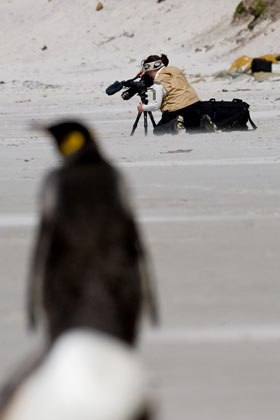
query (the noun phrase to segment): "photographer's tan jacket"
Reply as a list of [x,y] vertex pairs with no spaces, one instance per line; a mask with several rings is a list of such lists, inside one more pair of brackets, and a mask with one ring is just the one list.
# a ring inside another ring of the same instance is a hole
[[170,111],[170,112],[179,110],[195,103],[199,101],[198,95],[195,90],[190,84],[187,80],[182,70],[181,70],[176,67],[172,66],[168,66],[161,69],[156,78],[156,82],[160,83],[165,89],[166,89],[167,93],[163,99],[161,107],[162,112],[166,111]]

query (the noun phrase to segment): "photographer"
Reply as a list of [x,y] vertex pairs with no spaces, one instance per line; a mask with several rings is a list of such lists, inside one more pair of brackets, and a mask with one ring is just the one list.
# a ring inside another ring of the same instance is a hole
[[139,72],[139,76],[147,74],[154,79],[154,83],[151,88],[153,92],[153,100],[148,104],[141,103],[138,107],[138,112],[147,111],[155,111],[161,109],[162,113],[162,118],[154,129],[154,133],[159,135],[167,133],[176,134],[177,130],[177,116],[181,115],[184,120],[184,124],[186,131],[197,129],[200,127],[202,111],[202,105],[195,90],[187,80],[182,70],[172,66],[168,66],[169,60],[166,55],[162,54],[161,56],[153,55],[142,61],[142,71]]
[[[166,55],[162,54],[162,56],[152,55],[142,62],[142,70],[132,79],[115,82],[106,88],[107,95],[113,95],[118,92],[124,87],[129,88],[122,92],[121,96],[124,100],[128,100],[137,94],[141,98],[141,102],[138,107],[138,114],[133,126],[131,133],[133,135],[143,111],[144,115],[144,122],[145,136],[148,132],[147,114],[149,116],[154,127],[154,134],[160,135],[166,133],[173,134],[177,134],[179,129],[185,128],[186,132],[195,131],[210,132],[240,130],[248,130],[248,121],[255,131],[257,127],[250,117],[249,109],[250,105],[241,99],[234,98],[232,101],[217,101],[214,97],[207,101],[200,101],[195,90],[187,80],[182,70],[174,66],[168,66],[169,61]],[[162,112],[162,117],[158,124],[155,123],[152,112],[160,109]],[[150,88],[153,92],[153,98],[149,105],[147,91]],[[182,118],[184,121],[184,126],[182,123]]]

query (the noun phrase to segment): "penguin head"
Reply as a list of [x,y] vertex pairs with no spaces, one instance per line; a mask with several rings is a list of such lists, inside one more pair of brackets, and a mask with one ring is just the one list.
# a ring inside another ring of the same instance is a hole
[[94,137],[90,134],[87,128],[81,124],[73,121],[63,122],[47,127],[47,131],[52,134],[56,142],[59,152],[65,157],[72,155],[82,149],[86,146],[90,144],[97,149],[96,145],[94,141]]

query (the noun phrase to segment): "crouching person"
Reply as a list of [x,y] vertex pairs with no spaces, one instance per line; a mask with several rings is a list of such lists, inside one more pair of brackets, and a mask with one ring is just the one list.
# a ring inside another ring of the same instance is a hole
[[182,116],[186,131],[192,131],[200,128],[202,109],[202,105],[195,90],[187,80],[182,70],[174,66],[168,66],[169,60],[167,56],[163,54],[161,56],[153,55],[142,61],[142,71],[138,74],[141,76],[146,73],[155,80],[151,88],[153,92],[153,100],[147,105],[140,103],[138,107],[138,112],[147,111],[155,111],[160,109],[162,113],[162,117],[154,129],[154,134],[158,135],[165,134],[177,134],[177,120],[178,116]]

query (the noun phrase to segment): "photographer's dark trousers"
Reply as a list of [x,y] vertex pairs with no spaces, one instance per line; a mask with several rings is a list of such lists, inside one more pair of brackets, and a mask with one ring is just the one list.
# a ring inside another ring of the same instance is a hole
[[176,117],[180,114],[183,118],[186,131],[194,131],[200,129],[200,120],[203,112],[201,100],[187,107],[171,112],[167,111],[162,112],[162,117],[154,129],[154,135],[173,134],[177,134],[176,128],[177,122]]

